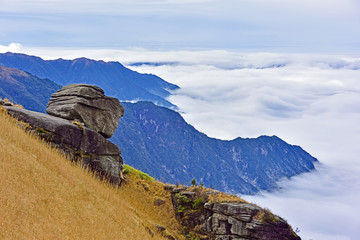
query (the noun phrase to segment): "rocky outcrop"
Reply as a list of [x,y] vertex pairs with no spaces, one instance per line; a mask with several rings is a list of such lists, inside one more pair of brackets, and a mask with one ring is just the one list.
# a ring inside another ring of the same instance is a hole
[[115,98],[105,96],[103,90],[96,86],[84,84],[72,84],[65,86],[60,90],[52,95],[47,107],[47,114],[70,120],[77,120],[85,124],[85,126],[103,135],[104,137],[109,138],[114,134],[119,122],[119,118],[123,116],[124,112],[124,108],[120,104],[119,100]]
[[207,203],[203,206],[207,211],[208,216],[203,225],[203,230],[206,232],[214,235],[216,240],[235,239],[277,239],[288,240],[292,239],[295,240],[300,239],[290,228],[286,221],[270,212],[252,204],[233,202],[226,203]]
[[[95,86],[85,85],[68,85],[58,92],[66,92],[70,98],[61,100],[57,99],[52,101],[57,107],[51,108],[61,116],[68,116],[63,118],[10,106],[5,106],[9,114],[21,121],[27,123],[26,128],[29,131],[35,133],[55,147],[62,150],[71,160],[80,161],[84,167],[88,167],[98,175],[117,185],[121,183],[122,177],[123,162],[119,148],[114,144],[107,140],[103,135],[110,136],[117,126],[116,122],[124,111],[118,100],[104,96],[103,91],[99,88]],[[80,122],[84,119],[89,121],[87,126],[84,122]],[[60,94],[54,93],[55,97]],[[93,128],[88,128],[89,124]],[[68,109],[69,113],[65,113]],[[100,119],[104,119],[103,123]]]
[[[202,187],[180,188],[166,186],[166,189],[171,192],[172,200],[177,216],[184,227],[184,235],[189,239],[193,239],[195,235],[198,239],[207,240],[244,240],[248,239],[255,240],[300,240],[300,239],[285,220],[275,215],[268,210],[262,208],[256,205],[248,203],[240,199],[235,200],[235,197],[230,195],[225,198],[226,194],[217,191],[206,189]],[[217,195],[224,195],[218,198]]]

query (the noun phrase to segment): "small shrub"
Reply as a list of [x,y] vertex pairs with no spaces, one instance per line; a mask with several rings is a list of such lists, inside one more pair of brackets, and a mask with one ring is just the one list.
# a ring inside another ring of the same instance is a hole
[[192,232],[191,231],[188,235],[188,239],[191,240],[200,240],[200,239],[197,235]]
[[197,198],[192,204],[192,208],[195,209],[199,209],[201,207],[203,203],[203,199],[201,198]]
[[191,182],[192,187],[193,186],[196,186],[197,184],[195,178],[193,178]]
[[179,204],[188,203],[189,201],[188,197],[184,195],[179,194],[181,193],[177,193],[176,192],[175,197],[177,200],[177,201]]
[[183,212],[187,210],[187,208],[186,204],[190,201],[187,196],[183,195],[179,194],[181,193],[176,193],[178,194],[175,194],[176,202],[177,200],[177,211],[179,212]]
[[182,213],[180,212],[185,212],[187,209],[187,207],[183,205],[178,205],[177,210],[177,212]]

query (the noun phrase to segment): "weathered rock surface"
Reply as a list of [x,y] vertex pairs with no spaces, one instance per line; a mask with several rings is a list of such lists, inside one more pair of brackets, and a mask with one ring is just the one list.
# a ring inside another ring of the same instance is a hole
[[259,207],[252,204],[242,203],[230,202],[228,203],[221,203],[205,204],[204,208],[208,210],[209,217],[207,217],[203,225],[203,230],[208,233],[215,234],[215,240],[226,239],[295,239],[301,239],[294,234],[285,220]]
[[119,118],[123,116],[124,112],[124,108],[120,104],[119,100],[115,98],[105,96],[103,90],[96,86],[84,84],[71,84],[66,86],[65,86],[60,90],[53,94],[47,106],[47,113],[54,116],[70,120],[77,120],[84,123],[86,127],[98,132],[107,138],[111,138],[117,127],[119,122]]
[[194,235],[203,240],[279,240],[300,240],[300,239],[285,220],[258,206],[244,202],[210,202],[209,196],[215,194],[220,194],[219,192],[209,191],[201,187],[189,189],[182,189],[173,187],[171,188],[167,186],[165,189],[171,192],[174,208],[181,223],[186,230],[183,234],[189,238]]
[[10,115],[11,115],[19,120],[30,124],[30,130],[37,133],[41,137],[52,144],[54,146],[62,150],[73,160],[80,161],[86,166],[88,166],[102,176],[108,178],[113,183],[118,185],[121,181],[121,174],[123,162],[121,157],[119,148],[94,130],[86,127],[73,124],[71,121],[57,117],[41,113],[13,107],[5,107]]

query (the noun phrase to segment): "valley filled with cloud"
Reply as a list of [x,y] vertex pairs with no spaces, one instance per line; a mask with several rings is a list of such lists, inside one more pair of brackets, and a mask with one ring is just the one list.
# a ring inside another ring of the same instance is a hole
[[[232,139],[238,137],[256,137],[260,135],[276,135],[292,144],[299,145],[319,159],[322,165],[317,166],[317,171],[284,181],[279,184],[280,190],[273,193],[264,193],[259,196],[249,196],[244,198],[271,209],[290,221],[304,239],[356,239],[360,234],[358,227],[360,223],[357,214],[360,210],[357,202],[360,196],[359,186],[360,180],[360,171],[358,153],[360,138],[360,90],[358,82],[360,78],[359,58],[346,56],[308,55],[261,53],[206,53],[202,58],[189,60],[184,59],[178,64],[155,66],[142,65],[133,69],[144,72],[152,72],[180,86],[180,90],[174,93],[170,100],[179,107],[187,121],[198,129],[213,137],[225,139]],[[165,61],[176,62],[170,59]]]
[[263,193],[258,196],[244,196],[248,200],[269,208],[291,222],[294,228],[298,228],[300,236],[304,239],[355,239],[360,235],[358,213],[360,209],[358,202],[360,195],[360,170],[358,153],[360,138],[360,88],[358,82],[360,78],[360,58],[348,56],[283,54],[267,53],[249,53],[219,52],[214,51],[192,54],[180,53],[172,59],[163,59],[164,65],[146,64],[131,68],[138,71],[154,73],[173,83],[177,84],[181,87],[169,100],[179,107],[185,119],[198,129],[213,137],[225,139],[232,139],[238,137],[256,137],[260,135],[276,135],[288,142],[302,147],[322,162],[317,167],[317,171],[299,176],[289,180],[285,180],[279,184],[279,191],[272,193]]
[[157,64],[143,64],[132,68],[137,71],[154,73],[173,83],[177,84],[182,88],[174,93],[170,99],[178,107],[187,121],[201,131],[213,137],[224,139],[232,139],[238,137],[256,137],[260,135],[276,135],[294,145],[299,145],[321,161],[315,172],[296,177],[290,180],[285,180],[279,184],[280,190],[273,193],[264,193],[259,196],[249,196],[244,198],[271,209],[290,221],[304,239],[355,239],[360,233],[358,227],[360,223],[357,214],[360,210],[357,201],[359,197],[360,171],[358,153],[358,144],[360,140],[360,90],[358,82],[360,78],[360,58],[347,56],[262,53],[241,53],[222,51],[169,53],[165,54],[164,59],[160,59],[159,54],[155,54],[157,59],[146,59],[146,61],[157,61]]

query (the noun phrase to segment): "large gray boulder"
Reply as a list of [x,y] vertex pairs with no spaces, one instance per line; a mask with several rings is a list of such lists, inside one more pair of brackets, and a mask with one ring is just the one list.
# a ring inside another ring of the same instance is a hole
[[124,109],[121,105],[118,99],[105,96],[103,90],[96,86],[84,84],[72,84],[65,86],[60,90],[52,95],[52,97],[49,101],[47,107],[47,113],[54,116],[70,120],[77,120],[85,124],[85,126],[99,133],[105,137],[110,138],[116,130],[119,122],[119,118],[123,116],[124,112]]
[[63,151],[67,156],[73,160],[82,162],[83,166],[88,167],[97,173],[99,176],[107,178],[113,183],[117,185],[121,183],[122,175],[123,161],[121,157],[119,148],[97,132],[89,128],[79,125],[77,125],[68,120],[61,118],[41,113],[14,107],[5,107],[9,114],[21,121],[28,123],[30,126],[28,130],[34,132],[51,144],[53,146]]

